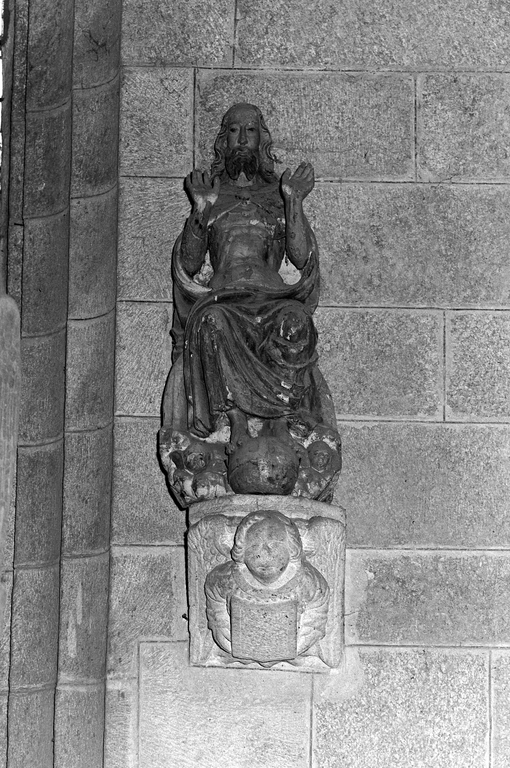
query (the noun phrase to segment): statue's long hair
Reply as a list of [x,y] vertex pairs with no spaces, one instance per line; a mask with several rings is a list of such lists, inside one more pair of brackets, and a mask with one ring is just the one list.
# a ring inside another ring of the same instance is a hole
[[244,554],[246,546],[246,537],[250,528],[257,523],[268,519],[279,523],[286,531],[290,557],[290,562],[296,562],[303,559],[303,547],[299,531],[296,525],[292,520],[275,510],[262,510],[250,513],[240,523],[236,531],[234,539],[234,545],[231,551],[231,556],[234,561],[240,563],[244,562]]
[[[278,178],[274,171],[274,164],[280,162],[272,151],[272,139],[260,109],[256,106],[251,104],[242,104],[255,112],[258,118],[260,135],[259,154],[259,163],[258,174],[267,182],[277,181]],[[222,120],[220,130],[216,138],[214,145],[215,158],[211,166],[211,175],[212,179],[222,176],[225,170],[225,160],[227,145],[227,136],[230,120],[231,113],[242,105],[236,103],[227,111]]]

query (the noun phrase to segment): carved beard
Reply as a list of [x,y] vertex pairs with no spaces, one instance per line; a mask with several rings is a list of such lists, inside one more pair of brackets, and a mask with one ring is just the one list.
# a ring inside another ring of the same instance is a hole
[[225,169],[232,180],[237,180],[243,171],[248,180],[253,179],[259,168],[259,160],[258,153],[248,148],[244,149],[234,148],[225,158]]

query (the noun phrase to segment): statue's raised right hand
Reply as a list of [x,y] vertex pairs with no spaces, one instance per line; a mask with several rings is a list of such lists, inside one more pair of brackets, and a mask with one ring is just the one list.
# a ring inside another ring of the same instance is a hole
[[186,178],[185,183],[185,187],[192,200],[195,207],[201,212],[205,209],[207,203],[214,205],[219,196],[220,184],[219,176],[212,181],[209,173],[200,171],[195,168]]

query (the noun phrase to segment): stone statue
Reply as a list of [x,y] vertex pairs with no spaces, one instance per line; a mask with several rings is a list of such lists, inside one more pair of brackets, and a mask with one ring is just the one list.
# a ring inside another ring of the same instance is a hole
[[319,504],[310,509],[311,502],[297,499],[286,510],[291,516],[275,509],[256,509],[242,517],[225,507],[226,514],[207,514],[191,526],[188,536],[189,564],[191,656],[192,662],[206,665],[299,668],[308,668],[319,672],[338,665],[341,657],[342,641],[341,589],[343,577],[344,537],[345,526],[341,520],[320,516],[324,509],[335,514],[334,508]]
[[[340,468],[340,445],[330,393],[317,366],[316,333],[312,317],[318,301],[319,281],[317,243],[303,210],[303,201],[314,187],[313,166],[303,162],[293,174],[288,168],[279,179],[275,173],[271,137],[259,108],[245,103],[232,106],[224,116],[214,147],[215,157],[210,173],[195,170],[187,177],[185,186],[192,203],[191,213],[175,246],[172,263],[174,287],[174,361],[164,394],[160,454],[173,493],[182,506],[231,493],[288,494],[321,500],[330,500]],[[295,270],[297,279],[287,283],[280,274],[284,257]]]

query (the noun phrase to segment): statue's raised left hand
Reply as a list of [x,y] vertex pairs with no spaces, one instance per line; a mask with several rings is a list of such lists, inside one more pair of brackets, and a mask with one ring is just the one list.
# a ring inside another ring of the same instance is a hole
[[313,166],[309,163],[302,162],[298,167],[295,172],[291,175],[290,169],[286,169],[281,178],[281,188],[284,199],[289,201],[296,200],[303,201],[312,190],[315,183]]

